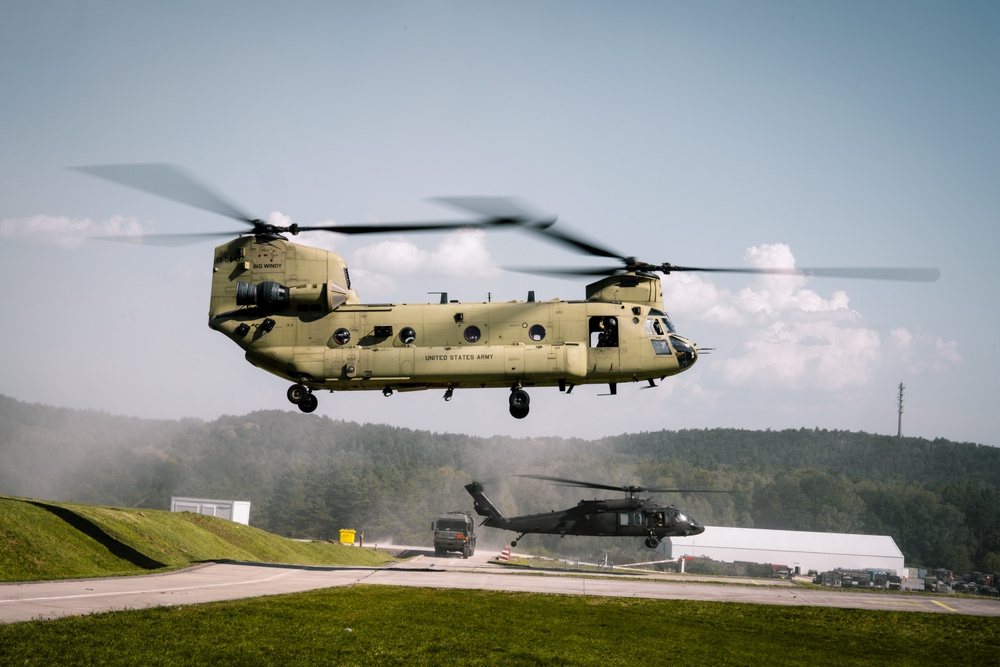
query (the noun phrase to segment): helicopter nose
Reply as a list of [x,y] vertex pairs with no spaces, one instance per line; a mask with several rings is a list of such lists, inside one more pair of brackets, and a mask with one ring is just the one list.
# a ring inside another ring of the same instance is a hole
[[673,333],[670,337],[672,345],[676,353],[681,370],[687,369],[697,361],[698,353],[697,349],[693,343],[686,339]]

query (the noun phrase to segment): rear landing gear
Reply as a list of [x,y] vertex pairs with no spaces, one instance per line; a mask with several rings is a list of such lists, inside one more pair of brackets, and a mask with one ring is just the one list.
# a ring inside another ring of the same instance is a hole
[[288,388],[287,395],[288,400],[294,405],[298,406],[301,411],[305,413],[310,413],[316,410],[318,406],[318,400],[311,390],[299,383],[297,383]]
[[530,398],[526,391],[517,387],[513,387],[509,399],[509,406],[510,413],[514,418],[521,419],[525,418],[529,412],[529,408]]

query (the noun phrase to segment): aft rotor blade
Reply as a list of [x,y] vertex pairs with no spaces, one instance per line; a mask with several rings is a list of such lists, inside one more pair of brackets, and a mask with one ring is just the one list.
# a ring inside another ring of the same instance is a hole
[[464,229],[491,228],[506,224],[504,220],[490,218],[478,221],[455,221],[399,223],[392,223],[352,225],[298,226],[297,232],[314,231],[325,231],[339,233],[347,235],[356,235],[384,233],[432,231]]
[[256,220],[215,192],[192,176],[175,166],[161,163],[132,163],[73,167],[74,170],[102,178],[106,180],[175,201],[203,210],[221,215],[255,226]]
[[236,231],[195,233],[122,235],[110,236],[93,236],[88,238],[95,240],[129,244],[165,247],[188,245],[201,242],[211,238],[231,238],[247,233],[245,229]]

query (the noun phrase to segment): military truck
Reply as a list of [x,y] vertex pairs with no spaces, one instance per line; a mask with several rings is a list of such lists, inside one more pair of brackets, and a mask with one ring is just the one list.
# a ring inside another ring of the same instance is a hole
[[458,511],[439,515],[432,523],[434,551],[436,556],[440,556],[452,551],[458,551],[462,553],[463,558],[468,558],[475,553],[476,537],[474,532],[475,524],[470,511]]

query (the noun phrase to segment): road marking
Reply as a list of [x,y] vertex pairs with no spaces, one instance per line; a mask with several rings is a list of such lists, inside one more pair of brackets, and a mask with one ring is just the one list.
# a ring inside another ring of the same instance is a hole
[[958,610],[936,600],[932,600],[930,601],[948,610],[953,612],[957,612]]
[[264,578],[249,580],[219,583],[160,589],[133,589],[108,592],[55,596],[48,596],[29,598],[13,598],[0,600],[0,604],[63,600],[87,598],[150,594],[158,594],[183,591],[243,585],[268,582],[287,576],[289,572],[284,572]]

